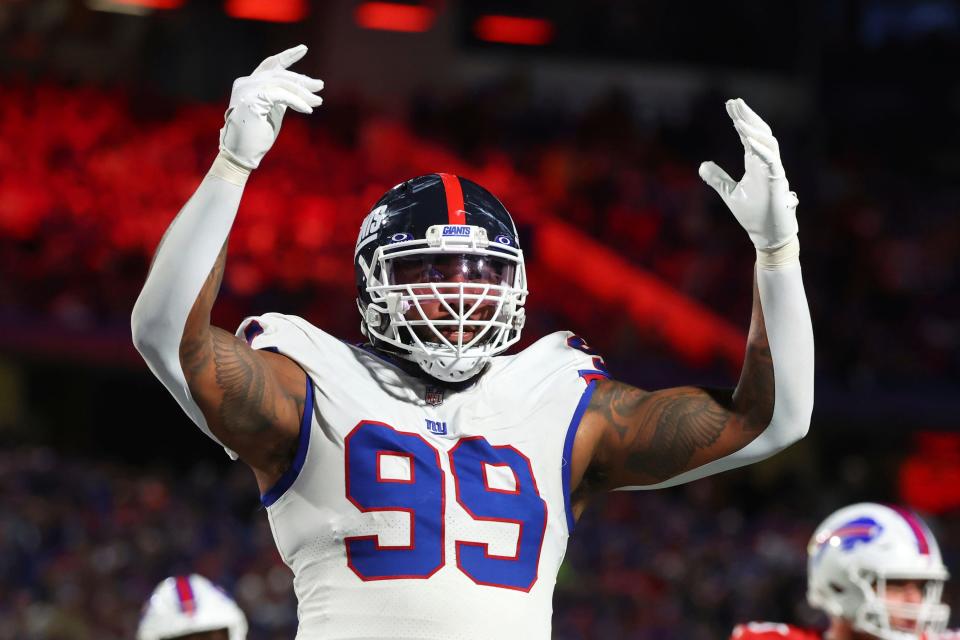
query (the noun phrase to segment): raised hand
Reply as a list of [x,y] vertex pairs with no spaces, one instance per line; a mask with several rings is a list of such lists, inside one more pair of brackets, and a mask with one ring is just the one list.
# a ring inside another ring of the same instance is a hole
[[778,143],[770,127],[740,98],[726,101],[726,109],[743,144],[745,171],[743,178],[737,182],[711,160],[700,165],[699,174],[708,185],[715,189],[749,235],[756,248],[762,251],[772,251],[790,243],[797,235],[798,227],[796,218],[797,196],[790,189],[781,160]]
[[276,140],[287,106],[302,113],[312,113],[314,107],[321,105],[322,99],[314,94],[323,88],[323,81],[288,70],[291,65],[302,58],[307,51],[306,45],[300,45],[267,58],[248,76],[238,78],[233,85],[229,106],[225,114],[225,125],[220,131],[220,151],[232,161],[248,169],[255,169]]

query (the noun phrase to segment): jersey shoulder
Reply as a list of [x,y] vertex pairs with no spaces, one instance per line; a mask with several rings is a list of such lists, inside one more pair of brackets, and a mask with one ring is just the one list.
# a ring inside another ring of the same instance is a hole
[[822,640],[823,636],[822,631],[811,629],[806,629],[783,623],[767,622],[749,622],[736,625],[729,639],[732,640]]
[[589,394],[595,380],[608,377],[602,358],[591,349],[583,339],[568,331],[561,331],[545,336],[515,355],[496,357],[480,383],[488,405],[509,409],[512,416],[525,416],[552,427],[558,423],[567,424],[571,416],[566,416],[561,420],[541,420],[540,417],[554,414],[545,410],[549,407],[562,408],[564,413],[572,401],[570,411],[574,412]]
[[265,349],[281,353],[299,361],[299,354],[310,353],[328,360],[345,359],[353,361],[359,357],[370,356],[359,346],[353,345],[322,330],[299,316],[276,313],[266,313],[262,315],[248,317],[241,323],[236,332],[237,337],[243,339],[255,349]]
[[272,343],[306,338],[312,342],[321,345],[333,345],[341,341],[298,316],[272,312],[256,316],[249,316],[242,321],[235,333],[239,337],[255,348],[269,348]]
[[606,366],[601,355],[590,347],[586,340],[570,331],[559,331],[544,336],[516,355],[497,357],[494,373],[506,378],[536,382],[558,379],[575,381],[581,379],[588,384],[596,379],[609,377]]
[[[322,330],[300,317],[275,312],[246,318],[236,331],[237,337],[246,341],[252,348],[268,350],[285,355],[299,364],[315,382],[331,389],[353,389],[358,382],[385,376],[399,379],[400,373],[396,368],[375,355],[358,346],[352,345]],[[399,384],[399,380],[393,380],[394,384]]]

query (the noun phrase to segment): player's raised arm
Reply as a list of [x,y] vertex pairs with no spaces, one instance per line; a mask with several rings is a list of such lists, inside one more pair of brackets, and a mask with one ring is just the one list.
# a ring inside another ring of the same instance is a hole
[[768,125],[740,99],[727,101],[727,110],[745,148],[745,175],[738,183],[712,162],[702,163],[699,175],[718,192],[753,241],[757,251],[753,310],[744,364],[737,389],[720,391],[684,386],[650,393],[615,381],[599,381],[578,430],[574,451],[573,482],[582,497],[600,490],[620,488],[649,489],[679,484],[766,458],[803,437],[808,429],[813,403],[814,352],[812,330],[801,276],[796,216],[797,196],[789,190],[777,143]]
[[210,325],[210,312],[218,292],[225,265],[228,238],[247,178],[275,141],[287,106],[307,114],[322,101],[313,92],[321,90],[322,82],[286,69],[304,55],[307,47],[300,45],[264,60],[251,75],[235,81],[220,138],[220,152],[205,178],[165,233],[132,314],[133,341],[151,369],[198,426],[253,467],[263,489],[283,472],[296,439],[306,383],[305,374],[291,361],[277,354],[256,352],[231,333]]

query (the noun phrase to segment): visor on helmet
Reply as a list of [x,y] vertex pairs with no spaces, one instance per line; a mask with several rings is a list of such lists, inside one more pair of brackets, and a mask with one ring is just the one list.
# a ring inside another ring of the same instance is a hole
[[510,286],[513,282],[515,266],[506,260],[486,255],[454,254],[425,254],[390,259],[386,261],[388,283],[402,285],[447,282],[462,282]]

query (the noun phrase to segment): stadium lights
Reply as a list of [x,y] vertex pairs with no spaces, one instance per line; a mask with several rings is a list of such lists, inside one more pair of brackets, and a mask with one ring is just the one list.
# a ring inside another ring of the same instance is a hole
[[227,15],[233,18],[283,23],[297,22],[305,18],[308,12],[306,0],[226,0],[224,8]]
[[534,46],[541,46],[550,42],[553,38],[553,24],[548,20],[541,18],[535,18],[500,15],[483,15],[474,24],[474,35],[481,40],[499,43]]
[[167,10],[180,8],[184,3],[185,0],[87,0],[87,7],[92,10],[126,14],[133,15],[145,15],[155,10]]
[[356,7],[354,16],[356,22],[360,27],[369,29],[416,33],[424,32],[431,28],[436,14],[435,10],[427,6],[386,2],[371,1],[362,3]]

